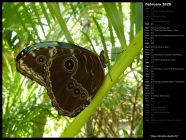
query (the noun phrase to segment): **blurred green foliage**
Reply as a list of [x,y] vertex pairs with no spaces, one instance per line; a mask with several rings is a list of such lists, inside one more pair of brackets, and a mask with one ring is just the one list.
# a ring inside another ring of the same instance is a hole
[[[5,2],[2,5],[3,40],[2,65],[3,69],[2,102],[2,114],[3,118],[2,131],[3,137],[59,137],[71,123],[75,119],[61,116],[58,116],[57,111],[53,108],[44,88],[17,72],[15,66],[15,59],[17,54],[24,48],[33,43],[43,41],[57,41],[72,42],[93,51],[98,52],[100,47],[104,49],[110,66],[107,67],[106,74],[117,60],[117,53],[111,58],[113,48],[119,48],[124,52],[142,25],[142,3],[82,3],[78,2],[74,3],[49,3]],[[102,103],[92,115],[76,137],[143,137],[143,131],[143,66],[142,61],[143,57],[141,52],[134,61],[120,77],[116,83],[102,101]]]

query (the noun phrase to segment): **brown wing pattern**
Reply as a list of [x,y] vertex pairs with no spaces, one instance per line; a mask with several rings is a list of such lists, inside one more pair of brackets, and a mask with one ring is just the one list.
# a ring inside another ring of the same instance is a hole
[[[92,99],[102,84],[104,77],[104,70],[102,62],[98,56],[90,51],[75,45],[66,43],[54,42],[45,42],[41,43],[35,44],[34,45],[26,48],[19,53],[16,59],[16,67],[17,71],[34,81],[47,88],[48,94],[52,102],[53,106],[57,109],[59,114],[66,116],[73,117],[79,114],[85,107],[89,105]],[[55,46],[50,46],[50,44],[57,45]]]
[[[104,72],[101,64],[97,55],[93,55],[87,51],[78,49],[74,49],[70,50],[67,51],[70,51],[59,55],[49,60],[49,65],[46,66],[46,85],[49,95],[53,102],[53,104],[61,115],[74,116],[76,115],[83,110],[86,106],[90,104],[91,98],[94,96],[101,85],[104,77]],[[94,85],[94,83],[95,82],[98,84]],[[66,69],[66,66],[70,66],[68,67]]]

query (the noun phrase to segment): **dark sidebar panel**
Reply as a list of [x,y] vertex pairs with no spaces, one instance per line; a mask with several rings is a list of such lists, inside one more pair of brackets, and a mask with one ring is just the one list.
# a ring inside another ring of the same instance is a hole
[[144,64],[143,68],[144,68],[144,110],[144,138],[153,139],[161,138],[168,139],[184,139],[184,120],[183,116],[185,112],[186,108],[186,103],[185,96],[186,92],[185,75],[185,65],[186,61],[185,54],[186,41],[185,36],[185,27],[186,7],[184,3],[177,1],[164,1],[158,2],[157,0],[151,1],[149,0],[148,2],[144,2],[143,7],[144,5],[144,47],[143,45]]

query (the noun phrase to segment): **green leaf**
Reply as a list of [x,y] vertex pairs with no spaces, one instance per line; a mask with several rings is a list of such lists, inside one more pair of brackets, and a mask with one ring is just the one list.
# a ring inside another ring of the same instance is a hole
[[63,19],[61,15],[60,10],[58,3],[47,3],[48,7],[50,7],[50,11],[51,9],[54,17],[55,16],[57,20],[61,27],[61,29],[63,32],[66,38],[69,43],[74,43],[74,42],[68,29],[66,25],[66,23],[64,19]]
[[143,135],[143,122],[142,121],[139,123],[138,124],[136,129],[137,137],[142,137]]
[[28,19],[27,20],[29,19],[30,24],[32,28],[34,31],[35,35],[36,35],[38,40],[41,41],[40,37],[36,28],[35,23],[34,23],[32,18],[29,17],[34,17],[30,15],[32,14],[27,11],[29,11],[27,5],[26,7],[25,3],[21,4],[23,5],[24,11],[26,14]]
[[47,21],[49,27],[51,28],[49,16],[48,16],[44,3],[39,3],[41,7],[43,13]]
[[45,33],[42,22],[41,23],[41,19],[36,6],[35,3],[31,3],[32,9],[33,7],[33,12],[34,12],[37,18],[35,19],[37,19],[40,26],[45,37]]
[[107,60],[108,66],[109,71],[110,69],[110,63],[109,59],[108,52],[105,39],[103,35],[103,33],[100,26],[94,17],[92,17],[94,22],[96,25],[99,32],[100,37],[102,42],[102,44],[104,48],[104,52],[106,56],[106,58],[108,61]]
[[92,42],[90,38],[85,32],[81,31],[83,34],[87,39],[91,45],[92,47],[93,52],[97,53],[96,52]]
[[122,129],[124,138],[128,138],[129,136],[128,132],[124,129]]
[[114,38],[112,26],[110,22],[108,20],[108,24],[110,33],[110,41],[112,45],[112,48],[115,48],[115,38]]
[[136,32],[140,31],[141,27],[142,29],[143,23],[143,3],[135,3],[135,7],[136,19]]
[[134,37],[134,32],[135,18],[135,3],[131,3],[130,6],[131,11],[130,18],[130,42]]
[[107,17],[111,23],[115,30],[117,36],[120,42],[122,48],[125,50],[127,46],[126,44],[126,40],[124,34],[124,29],[122,17],[122,14],[120,14],[117,8],[115,3],[102,3],[105,9]]

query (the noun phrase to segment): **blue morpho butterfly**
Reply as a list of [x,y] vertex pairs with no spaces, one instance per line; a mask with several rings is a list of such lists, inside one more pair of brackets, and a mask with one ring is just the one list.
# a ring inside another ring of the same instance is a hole
[[98,55],[88,50],[73,44],[61,42],[48,41],[46,42],[40,42],[25,48],[17,55],[16,60],[16,67],[18,72],[31,79],[35,81],[46,88],[49,96],[52,102],[52,105],[57,109],[59,114],[65,116],[73,117],[79,114],[85,107],[89,105],[91,100],[95,95],[98,90],[102,84],[104,77],[104,72],[105,62],[103,51]]

